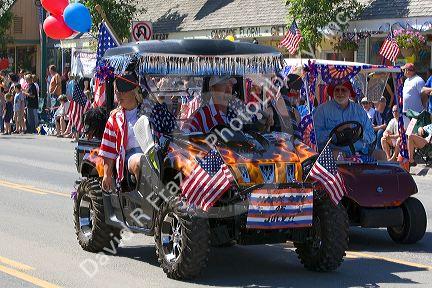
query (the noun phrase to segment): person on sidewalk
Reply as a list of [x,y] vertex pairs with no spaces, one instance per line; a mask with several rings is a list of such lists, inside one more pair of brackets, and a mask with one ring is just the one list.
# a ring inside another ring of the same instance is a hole
[[27,133],[31,133],[32,134],[36,133],[36,128],[39,124],[38,111],[39,102],[38,97],[38,93],[37,88],[33,81],[33,78],[31,74],[26,74],[24,77],[28,85],[28,87],[27,91],[23,91],[24,95],[26,96],[27,102],[27,111],[26,109],[27,120],[26,125],[27,123]]
[[[396,161],[400,151],[400,141],[401,141],[399,133],[398,124],[400,114],[399,113],[399,109],[397,105],[392,106],[392,113],[395,118],[391,119],[386,129],[383,134],[381,141],[381,145],[386,155],[388,161]],[[404,126],[406,130],[410,121],[409,118],[403,115]],[[393,154],[391,154],[391,148],[395,148]]]

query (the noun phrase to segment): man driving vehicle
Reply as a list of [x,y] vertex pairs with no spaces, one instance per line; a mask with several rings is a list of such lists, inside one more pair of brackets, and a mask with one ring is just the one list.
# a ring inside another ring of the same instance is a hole
[[185,125],[187,132],[199,132],[206,133],[210,132],[212,128],[218,125],[228,125],[227,110],[229,99],[233,91],[233,86],[238,82],[235,78],[220,76],[212,76],[209,81],[209,92],[208,96],[211,99],[203,99],[206,104],[196,111],[190,118],[187,124]]
[[[345,80],[341,83],[331,83],[328,88],[328,94],[333,99],[318,107],[314,115],[315,128],[319,150],[323,149],[329,139],[331,131],[337,126],[348,121],[357,121],[363,126],[363,138],[358,141],[354,144],[355,151],[364,154],[369,154],[369,147],[376,139],[372,124],[363,108],[358,104],[350,101],[350,96],[355,98],[355,93],[351,84],[348,80]],[[345,152],[347,156],[352,154],[349,147],[338,147],[338,150]]]

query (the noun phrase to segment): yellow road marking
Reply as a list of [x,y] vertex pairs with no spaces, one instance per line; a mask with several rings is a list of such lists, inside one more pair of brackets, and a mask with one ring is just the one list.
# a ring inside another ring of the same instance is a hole
[[30,270],[34,270],[35,268],[32,267],[15,261],[13,260],[8,259],[0,256],[0,263],[2,263],[12,267],[17,268],[17,269],[26,271]]
[[60,288],[60,286],[59,286],[37,278],[27,274],[11,268],[5,267],[7,266],[0,265],[0,272],[3,272],[16,278],[18,278],[25,281],[40,287],[45,288]]
[[54,195],[66,197],[70,198],[70,195],[63,193],[38,188],[28,185],[18,184],[11,182],[0,180],[0,186],[2,186],[15,189],[24,191],[29,192],[34,194],[43,195],[51,194]]
[[392,258],[384,257],[376,255],[368,254],[359,252],[347,251],[346,253],[349,259],[350,258],[367,258],[383,260],[385,261],[399,264],[428,270],[432,270],[432,266],[406,261]]

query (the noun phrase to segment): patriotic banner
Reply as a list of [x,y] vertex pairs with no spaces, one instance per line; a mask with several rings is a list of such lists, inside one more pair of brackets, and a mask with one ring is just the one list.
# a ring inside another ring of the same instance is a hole
[[319,156],[311,170],[309,176],[314,179],[321,183],[325,188],[332,202],[336,205],[338,204],[345,194],[346,190],[343,178],[341,176],[338,171],[335,159],[334,158],[333,153],[329,145],[329,141]]
[[212,207],[223,194],[229,189],[234,178],[230,170],[216,150],[211,149],[206,156],[201,159],[197,159],[197,164],[189,176],[187,176],[181,184],[182,194],[187,200],[187,204],[193,206],[200,208],[205,211]]
[[264,189],[266,188],[253,191],[249,198],[249,204],[246,227],[250,229],[281,229],[303,227],[308,227],[312,226],[313,214],[313,189],[299,188],[273,189]]
[[303,39],[301,32],[298,27],[295,20],[294,20],[283,40],[280,42],[279,47],[286,47],[289,52],[289,53],[293,55],[296,54],[299,48],[300,44]]
[[301,141],[305,144],[312,148],[313,150],[317,151],[316,138],[315,132],[314,129],[313,118],[310,112],[308,112],[308,114],[304,117],[302,119],[299,125],[299,129],[301,134]]
[[378,54],[382,56],[386,59],[391,60],[389,61],[395,62],[400,52],[400,49],[394,37],[393,32],[391,30],[384,42]]

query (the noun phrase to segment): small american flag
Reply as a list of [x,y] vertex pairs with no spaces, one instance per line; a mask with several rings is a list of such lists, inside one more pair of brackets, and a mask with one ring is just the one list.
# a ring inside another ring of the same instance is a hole
[[344,182],[342,178],[337,169],[336,162],[333,155],[332,151],[328,144],[326,146],[319,156],[311,170],[309,176],[314,179],[321,183],[325,188],[330,197],[331,201],[336,205],[337,205],[344,195],[346,190]]
[[188,204],[198,207],[206,211],[215,204],[216,201],[231,187],[231,183],[234,179],[232,174],[217,151],[213,149],[208,152],[206,156],[201,159],[197,159],[197,164],[189,176],[187,176],[181,184],[182,192],[182,196],[186,197]]
[[289,53],[293,55],[298,51],[300,44],[300,43],[303,39],[301,32],[298,27],[295,20],[294,20],[290,28],[286,34],[283,40],[280,42],[279,47],[285,47],[288,49]]
[[393,62],[395,62],[395,61],[397,57],[400,52],[400,49],[393,35],[393,34],[392,30],[388,35],[381,48],[379,52],[380,55],[389,60]]
[[176,118],[169,111],[167,106],[164,102],[163,104],[155,104],[152,108],[150,119],[151,124],[152,122],[153,128],[156,132],[164,134],[168,134],[172,133],[173,130],[177,128]]
[[87,98],[84,94],[82,90],[79,86],[78,83],[75,83],[73,91],[73,96],[69,106],[68,115],[71,122],[78,132],[81,132],[83,128],[84,124],[82,121],[82,116],[86,111],[90,109],[91,105],[90,101]]

